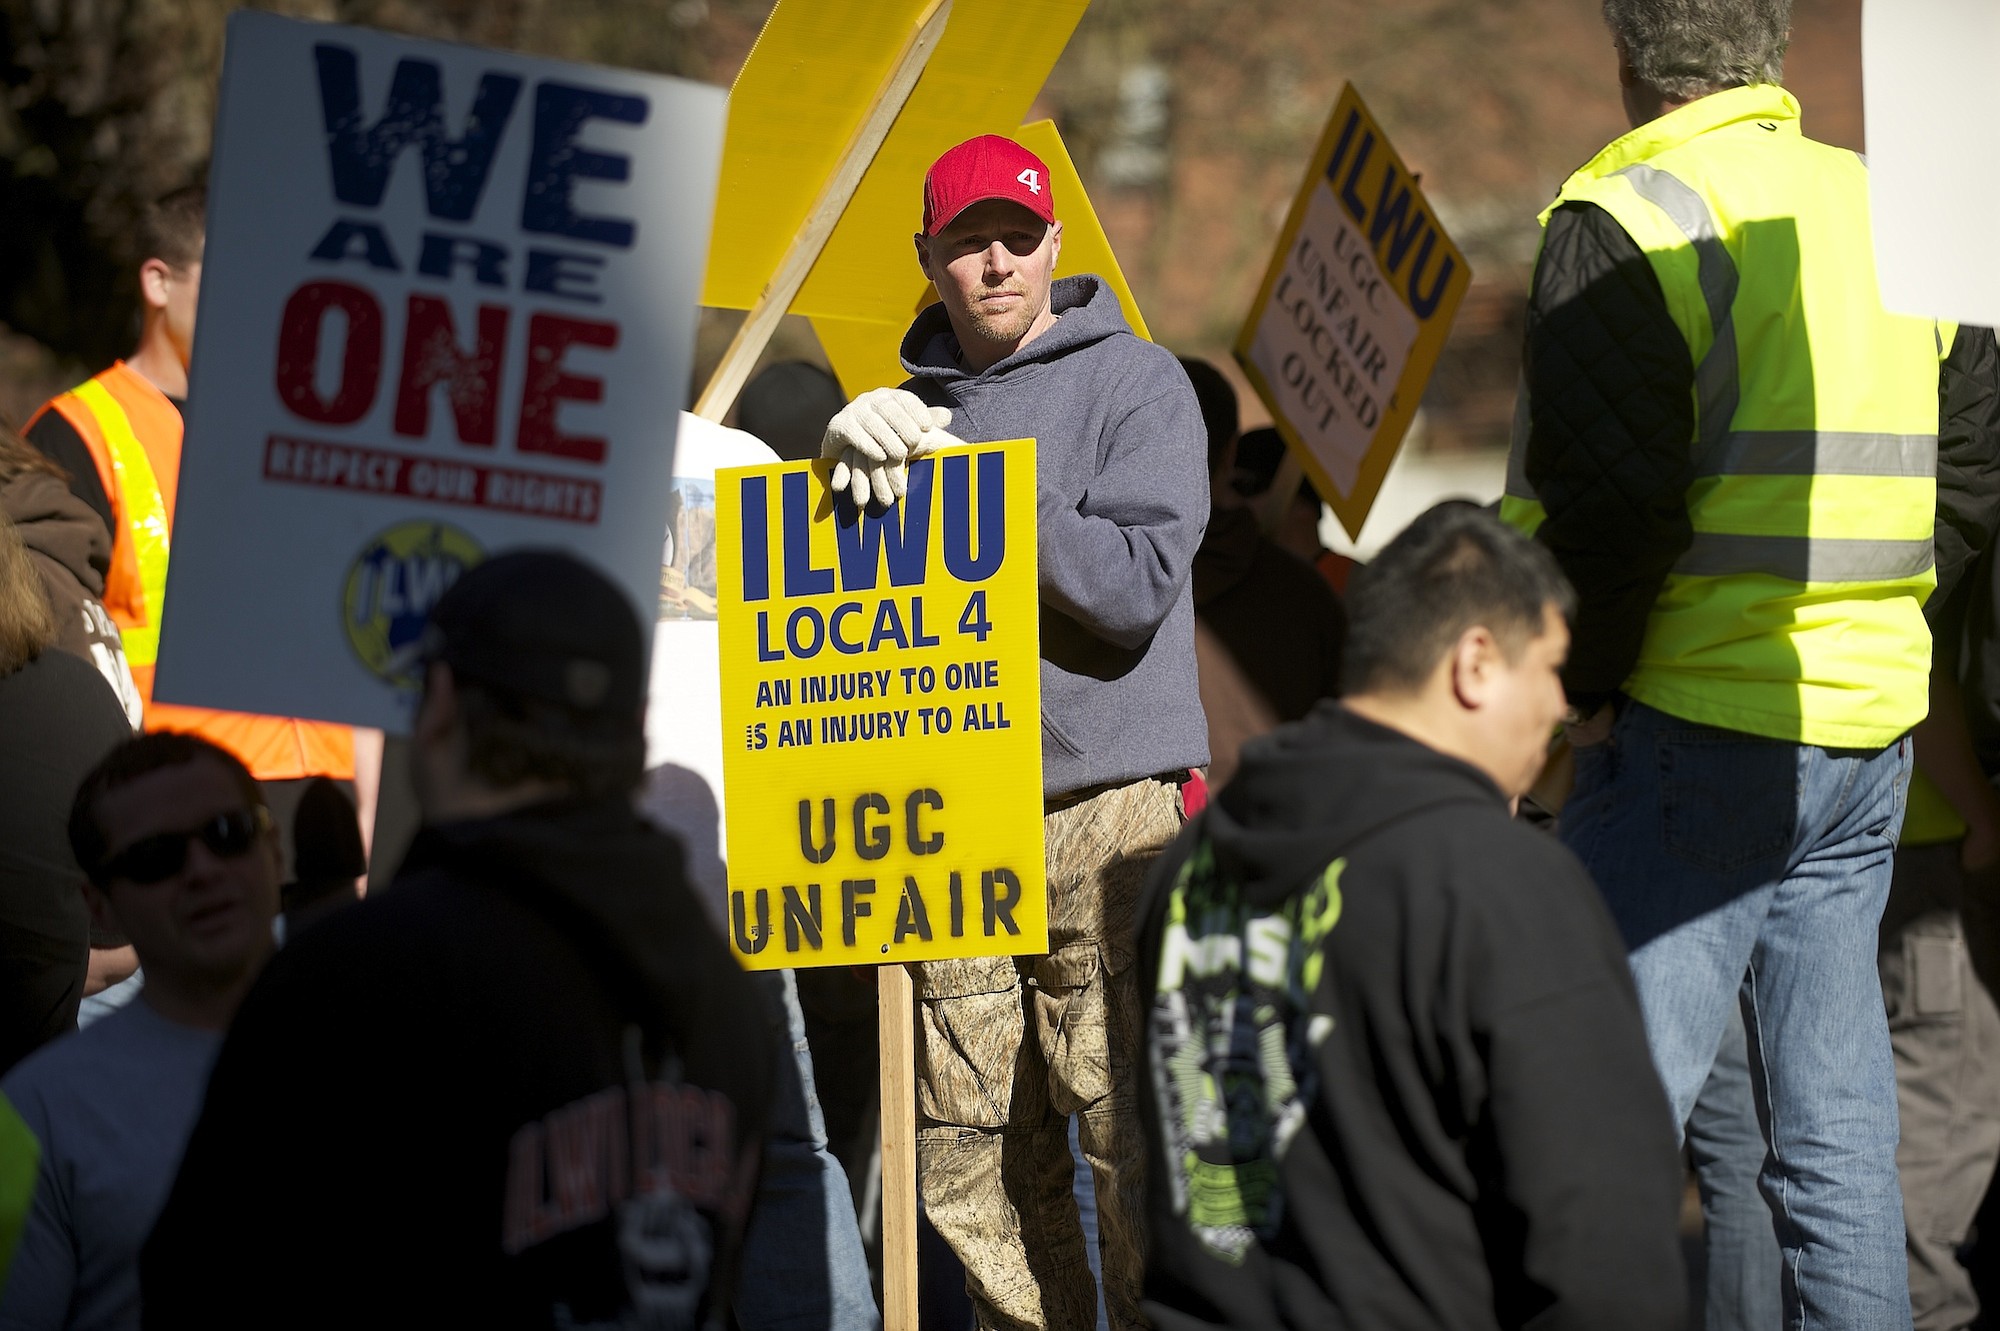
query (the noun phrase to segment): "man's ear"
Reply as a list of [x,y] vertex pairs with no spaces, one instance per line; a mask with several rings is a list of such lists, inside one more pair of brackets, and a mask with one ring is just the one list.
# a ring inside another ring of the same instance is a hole
[[1619,37],[1614,40],[1618,58],[1620,87],[1628,89],[1637,86],[1640,80],[1636,70],[1631,60],[1629,49],[1623,37]]
[[1051,271],[1055,267],[1060,254],[1063,231],[1062,221],[1058,220],[1051,224]]
[[934,282],[936,278],[932,270],[928,237],[921,233],[913,233],[913,241],[920,269],[926,278]]
[[1496,672],[1503,660],[1499,644],[1489,629],[1482,625],[1474,625],[1465,630],[1453,647],[1450,659],[1452,688],[1458,703],[1469,711],[1484,708],[1491,696]]
[[163,259],[149,258],[141,266],[139,274],[142,301],[150,309],[157,311],[164,310],[168,303],[170,285],[176,278],[172,268]]

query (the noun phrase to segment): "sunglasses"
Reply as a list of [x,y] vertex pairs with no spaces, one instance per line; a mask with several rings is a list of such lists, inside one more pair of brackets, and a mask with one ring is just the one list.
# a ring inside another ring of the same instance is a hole
[[211,854],[224,859],[236,858],[248,852],[272,825],[268,811],[262,807],[226,811],[191,829],[161,833],[141,839],[104,861],[94,876],[99,883],[121,878],[140,885],[156,884],[180,872],[186,864],[190,842],[198,838]]

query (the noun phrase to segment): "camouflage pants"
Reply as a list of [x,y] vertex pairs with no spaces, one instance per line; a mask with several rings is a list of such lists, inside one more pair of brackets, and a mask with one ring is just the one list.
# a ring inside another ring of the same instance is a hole
[[1144,779],[1045,816],[1051,952],[1044,956],[926,962],[917,968],[918,1167],[925,1212],[965,1265],[982,1331],[1088,1331],[1095,1326],[1096,1300],[1073,1191],[1066,1118],[1077,1116],[1081,1147],[1095,1177],[1106,1310],[1113,1331],[1144,1327],[1138,1305],[1143,1270],[1144,1150],[1137,1113],[1136,1055],[1143,1028],[1133,962],[1137,901],[1144,875],[1180,828],[1179,792],[1171,785]]

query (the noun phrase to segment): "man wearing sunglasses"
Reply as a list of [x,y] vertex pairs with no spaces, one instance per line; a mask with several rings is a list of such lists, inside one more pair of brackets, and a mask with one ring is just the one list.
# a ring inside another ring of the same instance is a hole
[[166,1197],[197,1114],[224,1029],[270,953],[281,876],[277,840],[256,781],[231,753],[193,735],[163,732],[135,738],[109,754],[84,780],[71,809],[69,832],[94,924],[129,938],[147,978],[139,1001],[36,1052],[0,1080],[0,1091],[39,1140],[41,1159],[28,1221],[0,1299],[0,1327],[138,1326],[138,1253]]

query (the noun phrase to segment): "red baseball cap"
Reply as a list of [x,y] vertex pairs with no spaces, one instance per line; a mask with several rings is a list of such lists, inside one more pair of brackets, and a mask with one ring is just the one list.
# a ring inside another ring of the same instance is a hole
[[935,235],[972,204],[991,199],[1003,199],[1021,204],[1047,223],[1055,222],[1049,173],[1041,159],[1021,145],[1005,137],[989,134],[970,139],[944,152],[926,173],[923,226],[925,235]]

